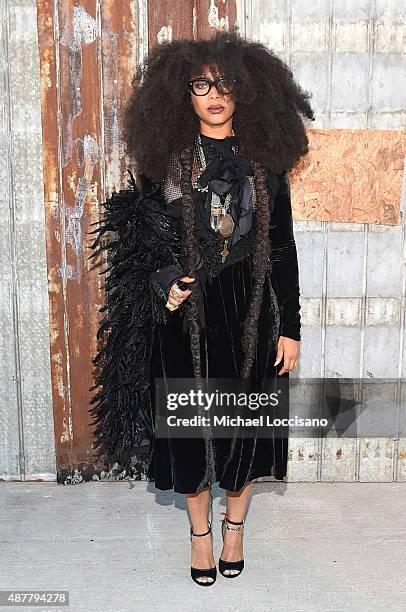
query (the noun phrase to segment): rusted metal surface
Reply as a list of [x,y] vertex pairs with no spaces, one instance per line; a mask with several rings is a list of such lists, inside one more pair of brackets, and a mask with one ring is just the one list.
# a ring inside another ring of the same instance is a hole
[[404,162],[406,154],[406,131],[394,130],[350,129],[308,129],[310,153],[302,158],[292,174],[291,181],[294,218],[298,220],[306,220],[396,225],[400,219],[400,205],[403,181]]
[[42,0],[37,3],[38,17],[38,34],[40,45],[43,150],[44,168],[44,198],[46,218],[47,259],[50,315],[50,336],[51,370],[54,418],[55,443],[59,459],[64,454],[62,461],[69,462],[72,444],[72,417],[70,408],[69,379],[67,372],[67,364],[66,347],[67,341],[64,323],[65,299],[61,274],[64,248],[62,243],[64,235],[62,211],[62,203],[58,142],[58,102],[56,50],[54,43],[54,30],[53,9],[54,3],[50,0]]
[[104,198],[106,183],[110,190],[118,185],[125,175],[126,164],[123,155],[123,136],[119,113],[129,90],[131,75],[137,62],[134,13],[134,3],[97,2],[88,0],[79,4],[71,1],[61,3],[39,0],[37,5],[41,68],[42,108],[44,156],[44,186],[46,215],[50,313],[52,377],[57,465],[61,469],[91,462],[92,437],[88,412],[89,394],[88,389],[93,382],[92,359],[95,353],[95,338],[99,317],[98,309],[104,302],[103,289],[104,277],[90,270],[91,264],[87,260],[91,238],[85,234],[99,215],[99,202]]
[[98,275],[100,268],[90,270],[97,262],[87,262],[92,238],[85,234],[99,217],[99,205],[113,188],[119,189],[126,181],[127,160],[124,155],[124,128],[122,114],[131,86],[131,78],[146,47],[145,19],[149,28],[149,44],[156,44],[166,38],[162,34],[166,26],[170,39],[186,36],[205,36],[218,27],[228,26],[235,13],[233,2],[221,2],[218,13],[214,14],[214,2],[140,2],[118,3],[113,0],[54,3],[49,0],[37,0],[40,55],[44,160],[44,189],[47,232],[47,253],[50,312],[52,379],[57,466],[61,481],[80,481],[82,470],[98,473],[98,477],[109,478],[111,474],[99,471],[92,458],[92,432],[88,410],[90,395],[88,390],[95,380],[91,359],[96,355],[96,334],[100,317],[98,310],[104,302],[104,275]]
[[235,22],[236,16],[235,0],[164,0],[157,2],[148,2],[148,17],[149,45],[151,49],[156,44],[181,38],[190,38],[199,39],[208,37],[217,30],[222,29],[228,30]]

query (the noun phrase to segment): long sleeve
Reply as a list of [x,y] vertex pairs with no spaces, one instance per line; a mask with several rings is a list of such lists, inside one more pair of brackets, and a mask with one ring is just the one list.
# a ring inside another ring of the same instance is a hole
[[157,324],[166,322],[171,313],[165,306],[165,298],[150,279],[155,270],[170,266],[178,266],[180,244],[171,219],[165,214],[159,185],[146,184],[139,190],[130,171],[132,188],[117,191],[103,204],[105,211],[99,227],[88,234],[99,234],[91,246],[94,251],[89,260],[107,250],[107,266],[100,274],[109,273],[105,284],[106,301],[99,311],[105,313],[98,329],[97,340],[102,342],[93,363],[100,368],[95,378],[96,383],[89,390],[100,389],[89,403],[96,405],[88,411],[94,415],[96,426],[94,448],[102,447],[104,456],[114,456],[117,460],[126,461],[132,448],[151,438],[153,429],[149,387],[150,383],[149,368],[155,328]]
[[[171,286],[177,281],[184,276],[186,276],[186,272],[184,271],[180,262],[180,257],[175,261],[168,265],[162,265],[156,268],[149,276],[149,281],[156,293],[160,298],[163,304],[167,303]],[[182,214],[182,209],[183,203],[182,198],[178,198],[168,206],[166,202],[166,209],[167,215],[176,231],[180,234],[178,221]],[[183,312],[183,308],[179,308],[176,310],[171,312],[171,316],[176,316],[176,312]],[[141,175],[144,181],[147,180]]]
[[276,291],[281,318],[280,335],[297,340],[301,339],[300,331],[301,329],[299,275],[297,252],[293,229],[293,223],[291,203],[289,178],[287,172],[278,176],[280,185],[275,195],[273,211],[271,215],[270,230],[270,236],[272,248],[271,254],[272,276],[272,283]]
[[171,264],[162,268],[157,268],[149,277],[150,282],[156,293],[165,305],[167,303],[169,296],[169,290],[174,283],[181,278],[186,275],[178,265]]

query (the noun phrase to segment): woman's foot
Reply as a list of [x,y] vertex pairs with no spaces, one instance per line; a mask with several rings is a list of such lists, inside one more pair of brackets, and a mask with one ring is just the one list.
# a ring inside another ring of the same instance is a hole
[[[243,560],[244,556],[243,547],[243,521],[239,522],[232,522],[226,516],[222,525],[223,541],[223,548],[220,557],[221,573],[226,576],[235,576],[241,573],[243,566]],[[226,567],[222,561],[228,563],[235,564],[236,568]]]
[[[201,584],[212,584],[215,580],[215,575],[214,571],[216,568],[213,552],[213,546],[211,529],[210,525],[203,531],[193,532],[191,529],[191,558],[192,578]],[[209,572],[205,575],[201,573],[209,568]],[[194,572],[192,571],[198,569],[200,572]],[[203,575],[197,576],[198,573]],[[199,535],[204,533],[206,535]]]

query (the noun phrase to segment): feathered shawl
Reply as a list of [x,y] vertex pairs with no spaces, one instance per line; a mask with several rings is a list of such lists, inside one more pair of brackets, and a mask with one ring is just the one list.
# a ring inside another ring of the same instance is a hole
[[[94,251],[88,259],[92,259],[107,250],[108,264],[100,274],[109,274],[105,284],[106,302],[98,311],[107,313],[103,316],[97,334],[97,340],[102,340],[105,332],[109,331],[107,339],[93,360],[94,365],[100,368],[95,378],[95,384],[88,390],[92,391],[101,385],[101,390],[91,399],[90,404],[97,404],[88,411],[95,417],[92,424],[96,424],[94,448],[102,447],[103,455],[125,464],[129,459],[135,447],[139,447],[145,440],[150,441],[153,433],[153,417],[149,389],[149,369],[155,326],[159,323],[166,323],[169,312],[165,307],[166,300],[160,291],[159,286],[150,282],[149,275],[158,268],[170,265],[179,267],[177,258],[180,254],[180,240],[173,227],[173,220],[165,214],[159,185],[149,182],[139,190],[129,169],[131,188],[113,192],[103,205],[105,210],[102,220],[90,225],[101,225],[88,234],[99,234],[91,246]],[[102,239],[107,232],[115,232],[118,237],[103,244]]]

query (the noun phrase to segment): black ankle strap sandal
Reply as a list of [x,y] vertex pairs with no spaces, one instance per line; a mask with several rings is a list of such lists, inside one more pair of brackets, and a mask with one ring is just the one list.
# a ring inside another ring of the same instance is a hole
[[[222,575],[227,578],[232,578],[236,577],[240,575],[244,568],[244,559],[236,561],[227,561],[220,558],[219,561],[219,570]],[[222,522],[222,532],[223,544],[224,542],[224,537],[225,529],[232,531],[241,531],[244,526],[244,520],[240,522],[231,521],[226,515]],[[232,570],[233,573],[224,573],[228,570]]]
[[[207,569],[203,568],[196,568],[191,565],[191,576],[194,582],[202,586],[210,586],[214,584],[216,580],[217,574],[217,570],[216,566]],[[192,536],[201,537],[206,536],[212,532],[210,520],[209,522],[209,528],[206,532],[199,534],[193,532],[193,527],[190,528],[190,540],[192,540]],[[211,579],[210,581],[202,581],[198,579],[204,577]]]

